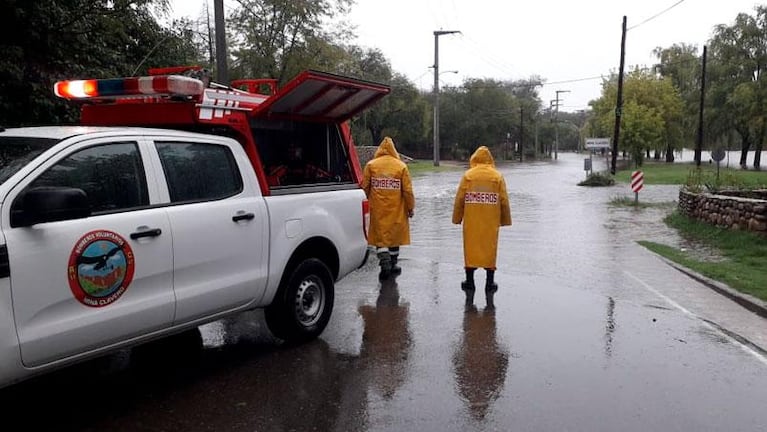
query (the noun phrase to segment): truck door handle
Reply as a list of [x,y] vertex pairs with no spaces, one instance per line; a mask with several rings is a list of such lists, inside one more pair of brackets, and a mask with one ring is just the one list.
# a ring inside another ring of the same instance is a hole
[[238,213],[238,214],[232,217],[233,222],[238,222],[244,220],[248,220],[246,221],[252,220],[256,217],[254,213]]
[[157,228],[153,229],[149,229],[132,233],[130,234],[130,238],[135,240],[137,239],[149,237],[155,237],[160,236],[162,232],[160,228]]

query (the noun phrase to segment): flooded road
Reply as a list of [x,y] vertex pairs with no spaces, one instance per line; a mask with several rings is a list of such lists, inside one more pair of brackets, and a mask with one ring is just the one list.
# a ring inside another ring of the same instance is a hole
[[[582,155],[560,154],[559,162],[501,165],[510,194],[514,226],[501,229],[495,310],[485,310],[481,287],[475,297],[476,310],[465,311],[460,283],[464,276],[460,226],[450,224],[453,198],[462,170],[430,174],[414,178],[417,206],[411,229],[412,245],[401,249],[402,276],[379,284],[375,259],[337,285],[335,313],[321,339],[299,347],[283,347],[268,334],[259,311],[207,325],[197,331],[68,369],[0,392],[3,419],[35,429],[94,431],[584,431],[759,431],[767,424],[764,401],[767,396],[767,322],[670,267],[635,242],[647,239],[680,247],[694,247],[662,223],[663,216],[674,209],[678,186],[645,186],[639,200],[659,205],[637,209],[609,205],[614,198],[633,196],[626,184],[603,189],[576,187],[584,177]],[[485,283],[481,269],[475,281]]]

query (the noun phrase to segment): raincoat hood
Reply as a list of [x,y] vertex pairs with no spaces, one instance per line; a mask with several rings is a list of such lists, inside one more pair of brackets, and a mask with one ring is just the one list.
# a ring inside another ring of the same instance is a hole
[[393,140],[389,137],[385,137],[380,144],[374,156],[376,158],[387,155],[395,158],[400,159],[399,155],[394,145]]
[[486,146],[481,146],[474,152],[470,159],[470,167],[473,168],[481,164],[485,164],[494,167],[494,160],[490,151]]

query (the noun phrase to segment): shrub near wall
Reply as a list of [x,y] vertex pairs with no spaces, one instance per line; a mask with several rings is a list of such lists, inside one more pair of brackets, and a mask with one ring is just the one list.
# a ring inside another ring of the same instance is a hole
[[681,188],[679,198],[679,208],[682,214],[722,228],[737,230],[747,230],[767,234],[767,199],[759,199],[737,196],[743,194],[762,197],[767,195],[767,191],[727,191],[725,195],[721,194],[697,193]]

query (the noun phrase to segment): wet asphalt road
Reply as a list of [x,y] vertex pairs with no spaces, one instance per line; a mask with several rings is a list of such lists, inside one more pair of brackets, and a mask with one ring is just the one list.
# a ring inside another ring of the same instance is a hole
[[[760,431],[767,429],[767,322],[670,267],[634,242],[645,239],[697,250],[660,221],[674,204],[638,210],[607,205],[612,198],[631,195],[626,185],[609,188],[581,188],[574,185],[583,178],[582,155],[560,154],[559,162],[503,165],[511,200],[514,225],[501,233],[495,311],[484,310],[484,293],[477,289],[476,310],[464,311],[460,282],[463,278],[460,227],[450,224],[453,196],[462,171],[426,175],[414,179],[418,207],[412,225],[412,245],[402,249],[402,276],[379,285],[375,259],[337,285],[335,315],[320,340],[298,347],[284,347],[270,337],[259,311],[208,325],[193,332],[74,367],[0,391],[3,430],[152,431]],[[668,204],[677,198],[678,187],[646,186],[640,200]],[[483,271],[478,271],[477,284],[485,283]]]

